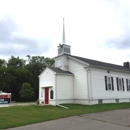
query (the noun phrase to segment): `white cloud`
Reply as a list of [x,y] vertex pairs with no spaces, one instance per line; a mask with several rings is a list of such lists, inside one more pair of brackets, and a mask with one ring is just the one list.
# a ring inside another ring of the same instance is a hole
[[[21,41],[27,40],[29,45],[16,43],[14,44],[12,41],[12,46],[16,47],[21,49],[20,53],[14,53],[14,55],[18,54],[21,56],[27,52],[36,55],[42,55],[50,57],[55,57],[57,54],[57,49],[58,43],[62,41],[62,18],[65,17],[66,44],[71,45],[72,53],[74,55],[81,56],[94,59],[113,63],[122,64],[125,60],[129,60],[129,49],[125,49],[119,50],[119,42],[122,46],[123,38],[127,39],[128,35],[126,36],[130,29],[128,29],[130,21],[130,17],[128,17],[130,14],[130,1],[128,0],[84,0],[37,0],[5,0],[0,2],[0,22],[5,16],[10,16],[14,21],[18,28],[18,30],[11,33],[15,39],[22,38]],[[5,58],[6,53],[1,53],[0,56]],[[34,51],[36,47],[40,51]],[[13,48],[12,52],[7,54],[9,55],[13,54]],[[32,40],[35,42],[31,44]],[[30,51],[27,50],[31,47]],[[118,58],[120,54],[120,59]],[[2,46],[1,42],[0,46]]]

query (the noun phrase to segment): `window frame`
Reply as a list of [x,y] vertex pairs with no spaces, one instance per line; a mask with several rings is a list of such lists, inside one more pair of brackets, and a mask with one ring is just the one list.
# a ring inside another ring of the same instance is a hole
[[[110,91],[112,90],[112,81],[110,76],[107,76],[107,90]],[[110,83],[108,83],[109,80]],[[110,86],[109,87],[109,85],[110,85]],[[109,90],[109,88],[110,88],[110,89]]]
[[130,79],[127,78],[126,81],[127,91],[130,91]]
[[[125,91],[124,88],[124,78],[118,77],[116,77],[117,85],[117,90],[120,91]],[[122,84],[119,84],[120,83]]]
[[[109,91],[114,91],[114,86],[113,77],[111,76],[105,76],[105,80],[106,90]],[[110,81],[110,83],[107,82]],[[111,85],[111,87],[108,86]],[[109,89],[110,88],[112,89]]]
[[50,92],[50,98],[51,100],[54,99],[54,90],[51,89]]
[[41,98],[43,98],[43,90],[41,90]]
[[119,91],[122,91],[123,89],[123,85],[122,78],[118,78],[118,81]]

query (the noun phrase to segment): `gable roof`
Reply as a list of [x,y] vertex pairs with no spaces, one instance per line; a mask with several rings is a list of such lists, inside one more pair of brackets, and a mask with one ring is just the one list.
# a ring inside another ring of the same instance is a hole
[[65,71],[59,68],[49,67],[47,67],[59,74],[72,74],[70,75],[74,74],[68,71]]
[[109,63],[107,63],[99,61],[89,59],[76,56],[69,55],[69,56],[79,60],[83,62],[88,63],[91,65],[95,66],[104,67],[108,68],[121,70],[126,71],[130,71],[130,68],[129,68],[122,66]]

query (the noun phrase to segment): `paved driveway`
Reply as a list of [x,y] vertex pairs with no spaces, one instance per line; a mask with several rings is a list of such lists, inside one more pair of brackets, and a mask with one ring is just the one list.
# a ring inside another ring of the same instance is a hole
[[51,121],[49,121],[41,123],[34,124],[25,126],[8,129],[9,130],[53,130],[51,129],[56,130],[130,130],[130,109],[121,109],[119,110],[115,110],[103,112],[96,113],[86,114],[79,116],[74,116],[60,119]]

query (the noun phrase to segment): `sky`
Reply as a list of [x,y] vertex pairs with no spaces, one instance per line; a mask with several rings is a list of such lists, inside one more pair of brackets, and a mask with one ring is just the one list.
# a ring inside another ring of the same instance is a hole
[[57,46],[61,43],[62,45],[63,18],[65,18],[65,30],[66,44],[71,46],[71,55],[73,55],[87,58],[114,64],[123,65],[123,62],[130,61],[130,0],[0,0],[0,59],[8,59],[12,56],[18,56],[21,58],[26,59],[26,55],[37,56],[43,56],[52,58],[57,56],[58,54]]

